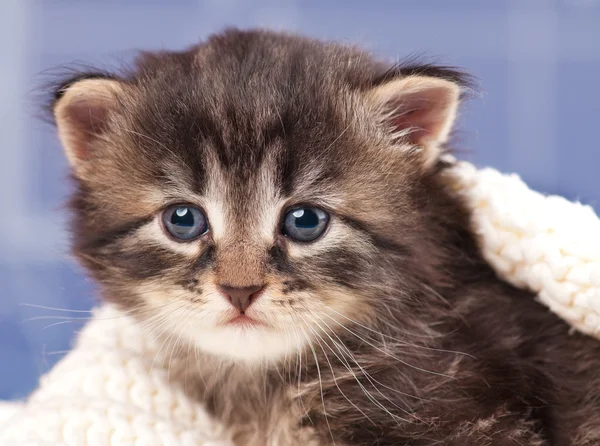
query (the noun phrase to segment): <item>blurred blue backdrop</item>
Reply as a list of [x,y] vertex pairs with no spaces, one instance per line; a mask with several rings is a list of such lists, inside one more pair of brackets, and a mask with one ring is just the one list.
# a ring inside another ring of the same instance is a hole
[[596,124],[600,114],[600,0],[515,0],[511,1],[449,0],[376,1],[350,0],[327,2],[320,0],[147,0],[143,1],[93,0],[1,0],[0,9],[0,137],[2,144],[0,167],[0,296],[0,398],[21,398],[34,388],[40,375],[49,369],[70,346],[74,335],[85,321],[86,313],[68,313],[27,306],[37,305],[85,311],[95,304],[93,286],[87,282],[78,267],[69,258],[62,205],[67,192],[66,165],[52,128],[36,119],[35,96],[30,92],[45,81],[42,71],[76,61],[106,67],[131,59],[133,49],[181,49],[226,26],[261,26],[302,32],[311,36],[358,43],[391,59],[421,51],[445,63],[464,67],[481,80],[482,96],[469,102],[461,117],[462,157],[479,164],[520,173],[534,188],[580,200],[599,209],[600,189],[597,175],[600,157]]

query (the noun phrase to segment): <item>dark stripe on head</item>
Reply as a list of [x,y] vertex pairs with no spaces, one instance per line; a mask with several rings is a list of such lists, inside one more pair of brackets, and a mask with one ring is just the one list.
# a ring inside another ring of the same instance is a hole
[[398,243],[397,241],[385,238],[378,234],[366,223],[345,215],[338,214],[337,217],[341,219],[344,223],[353,229],[360,232],[368,238],[370,243],[377,248],[395,252],[397,254],[409,256],[410,252],[408,246]]
[[103,253],[103,260],[112,262],[125,274],[127,278],[138,280],[145,280],[163,276],[166,269],[168,269],[168,265],[173,265],[174,261],[174,254],[166,249],[153,247],[153,248],[140,249],[139,251],[125,250],[127,251],[117,250],[114,255],[108,255]]
[[278,175],[277,181],[280,186],[283,197],[288,197],[292,195],[294,188],[294,180],[297,174],[298,166],[296,151],[290,149],[288,144],[284,144]]
[[319,273],[323,279],[353,290],[361,288],[364,284],[359,274],[365,269],[364,263],[368,260],[358,253],[343,247],[338,248],[334,248],[312,259],[313,264],[318,267]]
[[283,287],[282,292],[284,294],[288,294],[294,292],[302,291],[313,288],[308,281],[301,279],[293,279],[291,280],[286,280],[282,282]]
[[212,264],[214,260],[215,254],[215,249],[214,245],[209,245],[199,257],[196,262],[196,267],[199,269],[203,269]]
[[93,238],[87,240],[83,246],[79,246],[81,250],[94,250],[99,249],[107,245],[114,244],[126,238],[151,221],[154,217],[149,215],[148,217],[122,225],[102,233]]
[[274,266],[277,271],[287,273],[293,273],[294,269],[290,262],[286,252],[279,246],[275,245],[269,250],[269,254],[270,264]]

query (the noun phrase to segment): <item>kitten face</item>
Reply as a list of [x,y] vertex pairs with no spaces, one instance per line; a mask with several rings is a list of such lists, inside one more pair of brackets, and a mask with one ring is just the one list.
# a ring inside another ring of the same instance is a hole
[[[373,250],[359,232],[343,220],[344,195],[330,187],[319,187],[305,179],[304,191],[300,186],[288,195],[284,194],[277,179],[282,162],[272,155],[283,142],[273,142],[268,149],[271,153],[253,167],[228,168],[216,160],[210,161],[210,148],[203,163],[206,176],[202,179],[196,177],[191,184],[201,182],[204,186],[198,190],[181,183],[182,193],[174,194],[172,190],[148,184],[156,197],[162,196],[162,203],[179,203],[195,207],[204,213],[209,228],[206,233],[188,242],[175,241],[164,228],[162,205],[147,222],[130,234],[131,246],[116,248],[117,252],[136,251],[136,264],[123,264],[124,282],[130,282],[140,301],[151,308],[165,307],[166,326],[209,352],[247,359],[280,357],[304,344],[305,337],[314,335],[311,331],[332,324],[331,318],[338,320],[338,312],[353,318],[357,318],[360,308],[365,316],[368,311],[355,294],[351,274],[359,274],[360,264],[367,264]],[[307,243],[295,241],[282,233],[283,220],[287,212],[300,206],[315,206],[328,211],[330,220],[324,234],[314,241]],[[252,321],[232,322],[239,314],[219,287],[245,288],[259,285],[263,289],[244,313]],[[186,166],[173,163],[168,173],[173,183],[186,177]],[[152,270],[156,261],[162,267],[151,276],[137,281],[138,270]],[[351,260],[356,263],[356,268],[347,264]],[[145,267],[146,260],[154,265]]]
[[[151,328],[219,356],[247,361],[280,360],[344,329],[350,322],[368,325],[382,315],[385,299],[403,300],[403,285],[419,279],[406,265],[419,259],[416,241],[426,238],[423,182],[454,117],[459,79],[455,72],[429,67],[425,77],[414,75],[415,67],[393,72],[356,50],[271,33],[230,31],[186,52],[142,55],[135,71],[118,77],[92,76],[71,80],[58,90],[54,111],[64,147],[71,162],[78,187],[73,199],[75,252],[101,285],[104,296],[134,310]],[[236,308],[226,290],[254,288],[250,305]],[[316,225],[315,214],[325,222],[314,240],[302,240],[295,230],[311,233]]]

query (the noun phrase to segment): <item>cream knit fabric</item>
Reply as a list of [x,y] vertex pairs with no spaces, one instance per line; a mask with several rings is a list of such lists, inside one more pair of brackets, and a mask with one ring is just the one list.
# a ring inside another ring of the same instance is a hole
[[506,175],[490,168],[478,170],[470,164],[463,162],[455,166],[456,189],[467,198],[473,212],[475,226],[485,258],[504,279],[516,286],[528,289],[536,293],[540,301],[578,330],[600,338],[600,220],[591,207],[569,201],[559,196],[545,196],[528,188],[517,175]]
[[[75,348],[47,375],[42,378],[39,387],[25,403],[0,404],[0,446],[47,446],[185,445],[212,446],[228,444],[219,425],[211,420],[200,405],[185,398],[182,391],[168,384],[167,371],[156,358],[160,348],[141,332],[128,316],[108,305],[94,311],[93,319],[80,334]],[[504,175],[492,169],[478,170],[468,163],[458,163],[454,169],[457,193],[464,194],[473,210],[475,226],[487,261],[510,283],[536,292],[540,301],[578,330],[600,338],[600,221],[591,208],[556,197],[546,197],[531,190],[515,175]]]

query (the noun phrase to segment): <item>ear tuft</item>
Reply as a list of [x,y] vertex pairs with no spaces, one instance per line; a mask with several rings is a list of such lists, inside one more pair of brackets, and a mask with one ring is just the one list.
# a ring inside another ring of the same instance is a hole
[[421,149],[425,156],[424,161],[428,166],[433,164],[439,158],[443,144],[447,142],[456,118],[460,98],[461,88],[457,83],[441,78],[415,75],[393,79],[372,89],[369,93],[369,100],[374,107],[380,121],[386,126],[394,140],[399,140]]
[[99,72],[92,72],[80,73],[73,75],[67,79],[60,82],[54,86],[53,91],[53,95],[52,108],[58,100],[62,98],[68,89],[73,85],[79,82],[86,80],[93,80],[97,79],[106,80],[117,80],[117,78],[110,74],[98,71]]
[[90,160],[93,156],[94,143],[100,138],[106,129],[110,112],[116,108],[118,96],[122,93],[123,88],[120,82],[116,80],[92,75],[86,75],[63,83],[55,92],[55,101],[53,107],[53,112],[59,136],[68,160],[73,167],[76,173],[80,173],[86,161]]

